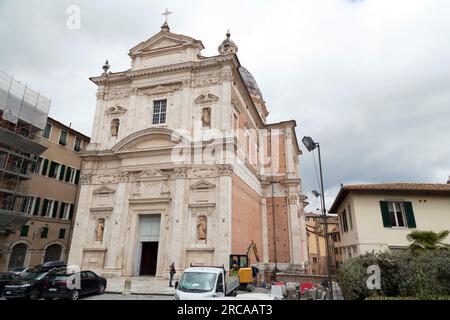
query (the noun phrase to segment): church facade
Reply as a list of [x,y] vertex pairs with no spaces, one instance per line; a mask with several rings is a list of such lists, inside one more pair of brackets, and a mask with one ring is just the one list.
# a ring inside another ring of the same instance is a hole
[[268,270],[276,265],[278,269],[303,265],[307,259],[306,234],[304,211],[305,198],[302,193],[299,166],[300,151],[295,131],[296,124],[294,120],[271,124],[266,122],[268,111],[257,84],[252,75],[241,65],[237,56],[238,48],[228,35],[220,46],[218,56],[202,57],[203,45],[201,41],[171,32],[166,22],[160,32],[130,50],[131,67],[128,71],[111,73],[107,62],[104,67],[104,73],[90,79],[98,86],[96,110],[91,142],[82,154],[83,160],[79,201],[68,263],[96,271],[106,276],[145,276],[167,277],[172,261],[181,270],[192,263],[198,265],[224,265],[228,270],[230,254],[245,254],[252,241],[256,244],[258,255],[249,255],[250,262]]

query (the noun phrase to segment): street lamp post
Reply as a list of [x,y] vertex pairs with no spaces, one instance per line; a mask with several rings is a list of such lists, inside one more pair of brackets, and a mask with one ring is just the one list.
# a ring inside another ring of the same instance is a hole
[[320,148],[320,144],[315,142],[311,137],[305,137],[301,140],[309,152],[313,151],[316,147],[318,149],[319,163],[320,179],[321,195],[320,193],[321,199],[322,215],[324,220],[325,230],[325,238],[326,248],[327,264],[328,280],[330,288],[330,299],[333,300],[333,290],[331,274],[331,258],[329,245],[328,232],[328,222],[326,210],[324,193],[323,178],[322,169]]

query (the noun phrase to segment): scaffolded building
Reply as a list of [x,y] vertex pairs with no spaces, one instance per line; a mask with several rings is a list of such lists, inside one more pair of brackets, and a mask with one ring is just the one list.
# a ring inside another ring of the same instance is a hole
[[39,134],[44,128],[46,124],[50,105],[50,101],[39,93],[34,91],[5,73],[0,71],[0,235],[10,234],[29,220],[29,214],[31,210],[30,192],[31,184],[31,174],[35,168],[38,156],[46,150],[45,146],[39,144]]

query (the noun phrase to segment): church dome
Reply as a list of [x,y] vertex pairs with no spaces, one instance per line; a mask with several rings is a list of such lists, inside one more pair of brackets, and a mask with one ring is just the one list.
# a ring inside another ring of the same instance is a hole
[[251,73],[246,69],[240,65],[239,70],[239,71],[243,79],[246,86],[251,94],[256,96],[262,99],[262,95],[258,85],[255,79]]

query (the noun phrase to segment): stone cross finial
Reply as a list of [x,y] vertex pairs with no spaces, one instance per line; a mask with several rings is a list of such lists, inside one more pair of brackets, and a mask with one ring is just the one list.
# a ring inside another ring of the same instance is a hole
[[171,12],[166,8],[165,12],[164,12],[161,14],[165,16],[165,24],[169,23],[168,22],[168,16],[174,12]]
[[168,24],[168,16],[174,12],[171,12],[166,8],[165,12],[162,13],[163,16],[165,16],[165,20],[161,28],[165,31],[169,31],[170,29],[169,25]]

